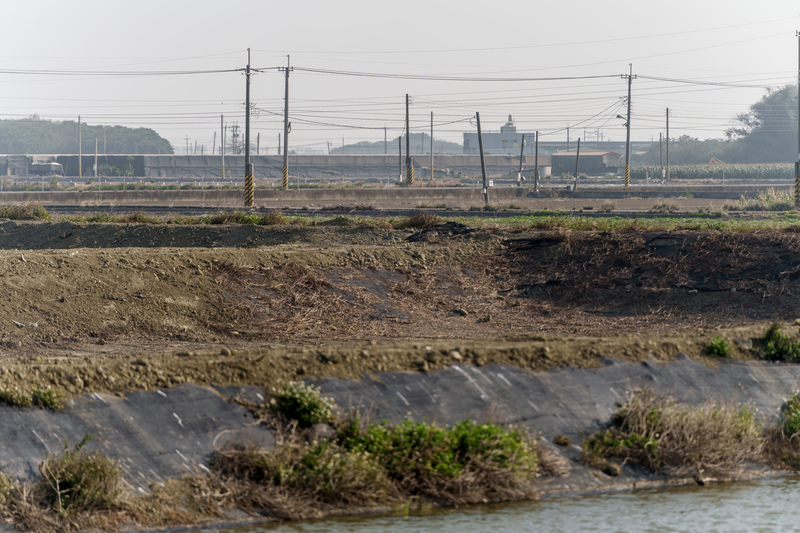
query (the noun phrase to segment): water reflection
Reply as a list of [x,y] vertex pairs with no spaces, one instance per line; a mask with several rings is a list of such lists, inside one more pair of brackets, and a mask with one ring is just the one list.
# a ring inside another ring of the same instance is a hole
[[702,487],[686,487],[546,500],[542,502],[523,502],[434,511],[425,516],[348,517],[315,521],[203,530],[208,533],[376,533],[389,530],[395,533],[411,533],[435,531],[446,533],[551,532],[599,531],[616,533],[695,532],[763,532],[790,531],[800,529],[800,479],[794,477]]

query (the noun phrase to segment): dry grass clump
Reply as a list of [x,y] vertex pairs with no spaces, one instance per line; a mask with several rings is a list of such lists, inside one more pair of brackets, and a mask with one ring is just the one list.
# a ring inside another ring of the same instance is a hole
[[690,473],[699,476],[704,474],[733,472],[745,462],[761,456],[763,449],[761,423],[757,421],[754,410],[745,406],[710,403],[693,406],[680,404],[670,397],[647,390],[638,390],[628,395],[626,402],[615,415],[612,427],[594,434],[583,443],[585,462],[606,469],[610,459],[636,462],[655,472],[665,472],[673,475]]
[[123,496],[122,473],[117,463],[107,458],[100,451],[88,451],[84,448],[91,438],[88,434],[80,443],[72,447],[66,446],[60,454],[47,454],[39,466],[41,477],[32,487],[18,484],[0,472],[0,516],[23,530],[46,533],[90,529],[113,529],[126,520],[126,502]]
[[397,221],[394,225],[397,229],[411,228],[416,229],[426,229],[441,223],[441,219],[436,214],[426,213],[420,213],[420,214]]
[[217,279],[234,285],[233,295],[239,295],[232,303],[233,311],[243,320],[257,325],[266,333],[289,334],[300,331],[306,332],[327,327],[335,320],[338,328],[343,328],[347,316],[351,315],[358,302],[346,302],[334,289],[324,276],[305,266],[290,263],[269,268],[246,267],[230,264],[221,265],[215,272]]
[[24,203],[19,205],[10,205],[0,207],[0,218],[15,220],[24,219],[30,219],[34,218],[44,220],[51,220],[52,218],[51,214],[43,207],[39,205],[28,203]]

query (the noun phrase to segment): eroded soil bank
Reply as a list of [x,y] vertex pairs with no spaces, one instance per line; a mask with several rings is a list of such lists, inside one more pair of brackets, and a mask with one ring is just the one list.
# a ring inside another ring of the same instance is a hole
[[800,247],[796,232],[734,233],[583,233],[523,227],[456,232],[445,229],[414,235],[414,230],[338,219],[314,225],[258,226],[192,226],[7,222],[0,224],[0,349],[0,382],[7,387],[50,387],[73,399],[92,393],[128,394],[138,391],[164,390],[181,384],[271,387],[282,380],[335,378],[357,382],[382,381],[388,372],[428,373],[447,368],[478,369],[501,364],[517,373],[570,368],[609,369],[609,360],[656,365],[689,357],[710,368],[718,363],[703,352],[715,335],[733,342],[732,359],[755,359],[767,324],[780,320],[791,334],[800,300]]

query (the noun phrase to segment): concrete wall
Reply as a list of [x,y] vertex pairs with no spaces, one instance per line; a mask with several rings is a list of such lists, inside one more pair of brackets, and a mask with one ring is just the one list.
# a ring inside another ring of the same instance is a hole
[[[396,180],[405,175],[405,156],[401,161],[397,154],[383,155],[289,155],[289,168],[290,178],[321,179],[334,180],[350,178],[373,178],[381,180]],[[222,174],[222,158],[218,155],[98,155],[98,164],[101,168],[105,165],[123,170],[132,169],[134,177],[160,178],[203,177],[219,179]],[[437,177],[448,175],[478,176],[481,172],[480,157],[476,155],[434,155],[434,163]],[[255,177],[278,180],[282,179],[283,155],[251,155]],[[486,160],[487,175],[500,176],[515,173],[519,166],[519,155],[487,155]],[[244,175],[244,155],[225,155],[225,177],[241,179]],[[415,176],[422,178],[429,178],[430,155],[412,155]],[[66,177],[78,177],[78,155],[73,155],[57,156],[57,161],[63,166]],[[94,154],[81,156],[82,176],[88,178],[93,176]],[[550,164],[549,156],[541,155],[539,159],[540,170]],[[534,163],[533,156],[526,155],[525,168],[530,170]]]

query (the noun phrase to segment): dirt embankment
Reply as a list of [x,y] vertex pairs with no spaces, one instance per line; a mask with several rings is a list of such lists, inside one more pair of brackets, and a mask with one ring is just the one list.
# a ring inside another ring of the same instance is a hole
[[768,320],[795,321],[800,295],[800,246],[795,233],[734,234],[700,233],[619,234],[556,232],[532,228],[490,229],[458,235],[435,231],[412,243],[406,240],[413,232],[340,219],[314,226],[192,226],[5,222],[0,225],[0,343],[2,383],[11,386],[52,386],[71,396],[91,391],[125,392],[188,383],[269,385],[278,379],[328,375],[350,377],[387,370],[429,370],[460,361],[477,364],[500,363],[533,369],[596,365],[602,357],[667,360],[682,352],[698,357],[720,326],[739,347],[735,357],[749,357],[753,339],[760,337]]

